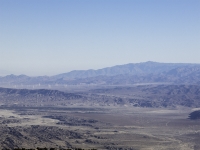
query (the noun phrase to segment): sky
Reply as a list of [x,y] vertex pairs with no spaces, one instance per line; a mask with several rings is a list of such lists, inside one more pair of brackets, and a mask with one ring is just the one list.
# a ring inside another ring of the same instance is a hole
[[68,72],[72,70],[98,69],[111,66],[132,63],[138,63],[147,61],[181,63],[200,63],[200,0],[0,0],[0,74],[25,74],[30,76],[53,75]]

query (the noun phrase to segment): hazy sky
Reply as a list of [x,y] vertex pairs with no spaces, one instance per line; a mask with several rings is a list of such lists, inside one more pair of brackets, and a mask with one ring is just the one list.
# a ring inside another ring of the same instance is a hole
[[33,76],[38,75],[52,75],[80,69],[97,69],[109,66],[147,61],[168,62],[177,62],[200,63],[200,0],[0,0],[0,70],[5,70],[15,74],[24,74]]

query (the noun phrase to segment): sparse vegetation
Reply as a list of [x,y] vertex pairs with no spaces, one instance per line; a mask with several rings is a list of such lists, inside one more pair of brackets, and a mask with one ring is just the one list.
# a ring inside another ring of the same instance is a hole
[[195,111],[189,114],[189,119],[193,120],[200,119],[200,110],[196,111]]

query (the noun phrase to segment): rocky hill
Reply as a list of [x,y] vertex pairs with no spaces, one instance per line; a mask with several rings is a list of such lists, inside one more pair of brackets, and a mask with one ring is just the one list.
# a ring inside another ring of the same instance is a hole
[[36,90],[20,89],[14,89],[4,88],[0,88],[0,104],[4,106],[54,106],[61,105],[71,100],[72,101],[75,103],[76,100],[83,99],[83,96],[76,94],[72,93],[68,93],[56,90],[52,90],[40,89]]
[[95,89],[91,90],[86,90],[80,93],[69,93],[63,92],[56,90],[38,90],[16,89],[12,89],[0,88],[0,104],[3,106],[62,106],[83,107],[81,106],[88,107],[145,107],[162,108],[166,107],[170,108],[174,108],[178,106],[189,107],[195,108],[196,107],[200,107],[200,86],[196,85],[142,85],[138,86],[129,87],[125,86]]

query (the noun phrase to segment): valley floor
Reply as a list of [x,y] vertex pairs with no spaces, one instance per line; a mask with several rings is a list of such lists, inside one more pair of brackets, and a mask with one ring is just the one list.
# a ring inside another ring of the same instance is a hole
[[200,150],[200,120],[192,120],[188,119],[189,113],[193,111],[191,108],[183,107],[170,109],[127,107],[97,107],[99,108],[81,107],[77,108],[73,107],[34,107],[30,108],[12,107],[1,107],[0,112],[0,148],[8,148],[12,149],[17,147],[22,148],[52,147],[59,148],[86,148],[109,149],[121,149],[144,150]]

